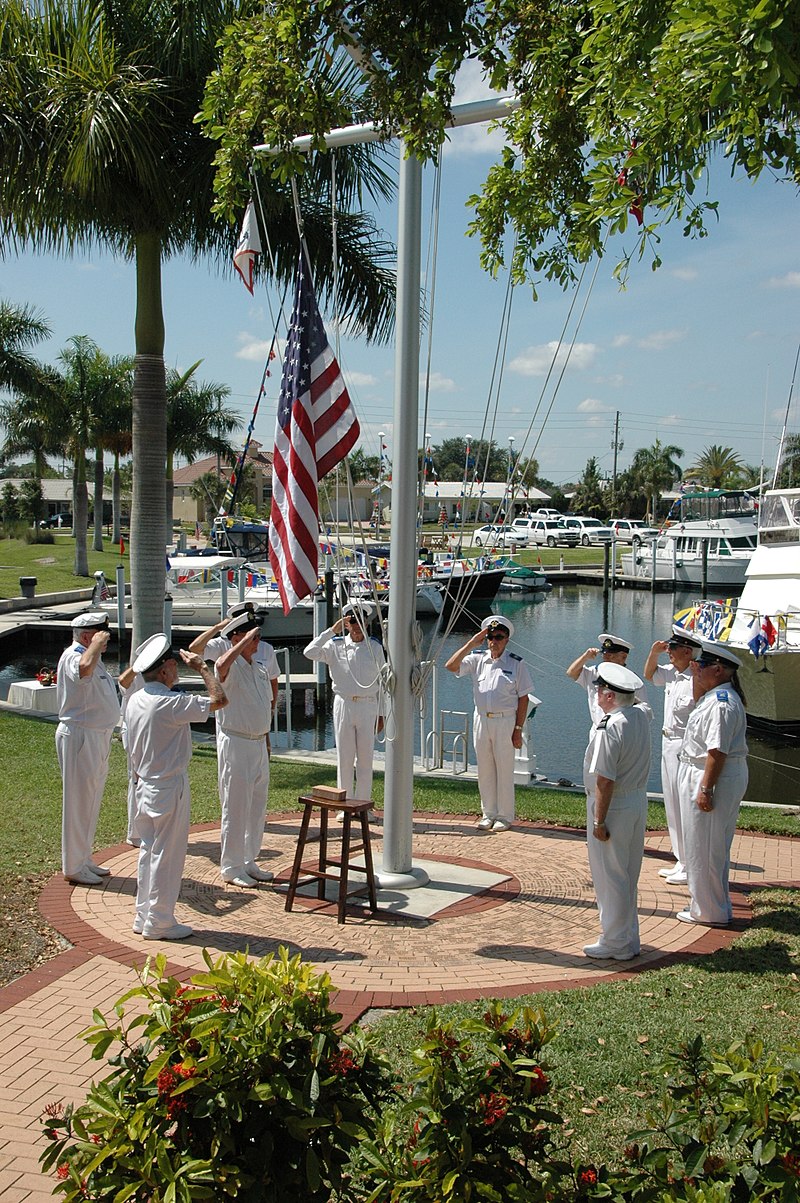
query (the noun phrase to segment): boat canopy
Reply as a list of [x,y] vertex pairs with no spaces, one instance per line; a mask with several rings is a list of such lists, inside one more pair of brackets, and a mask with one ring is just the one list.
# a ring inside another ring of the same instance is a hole
[[674,503],[668,519],[670,523],[694,521],[717,521],[728,518],[755,518],[757,513],[756,502],[752,495],[743,490],[706,490],[683,493]]
[[790,544],[800,542],[800,489],[768,491],[762,498],[759,514],[759,539],[762,544]]

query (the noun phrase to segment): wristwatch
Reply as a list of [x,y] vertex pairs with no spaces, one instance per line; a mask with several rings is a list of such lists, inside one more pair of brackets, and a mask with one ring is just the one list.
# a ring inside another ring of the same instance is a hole
[[522,731],[523,730],[523,726],[519,725],[515,725],[514,730],[518,731]]

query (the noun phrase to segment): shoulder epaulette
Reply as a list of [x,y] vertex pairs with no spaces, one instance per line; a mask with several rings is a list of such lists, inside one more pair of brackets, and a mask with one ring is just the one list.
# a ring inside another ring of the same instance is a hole
[[605,715],[603,719],[596,725],[596,730],[602,730],[606,728],[609,721],[610,715]]
[[729,692],[725,689],[720,689],[716,691],[717,700],[729,702],[730,698]]
[[509,654],[510,658],[517,661],[521,661],[522,657],[512,652],[507,653]]

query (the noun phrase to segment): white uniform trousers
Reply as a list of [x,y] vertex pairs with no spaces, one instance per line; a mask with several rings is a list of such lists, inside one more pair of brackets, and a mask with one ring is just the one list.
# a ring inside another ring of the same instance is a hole
[[137,781],[137,833],[141,841],[137,874],[136,925],[146,934],[166,931],[177,923],[174,910],[180,891],[187,848],[190,823],[190,791],[188,774],[184,773],[157,785],[141,780]]
[[244,873],[246,864],[255,862],[260,852],[263,839],[270,774],[270,768],[265,736],[254,740],[217,730],[218,781],[222,812],[220,870],[223,878],[230,878]]
[[662,743],[661,768],[662,789],[667,823],[673,855],[677,863],[673,871],[677,873],[685,871],[680,801],[678,786],[679,755],[682,742],[680,738],[669,738],[664,735]]
[[127,819],[126,842],[138,845],[139,841],[136,829],[136,786],[135,773],[132,766],[128,747],[127,730],[123,725],[121,732],[121,737],[123,746],[126,752],[128,780],[127,799]]
[[730,854],[739,809],[748,781],[747,763],[745,757],[728,757],[715,787],[711,812],[703,812],[695,805],[704,770],[696,765],[680,762],[679,785],[686,871],[691,901],[689,909],[693,919],[703,923],[725,925],[732,921],[732,907],[728,886]]
[[638,883],[643,854],[647,806],[646,793],[642,792],[613,798],[606,819],[606,825],[610,838],[606,841],[597,840],[592,833],[594,821],[594,795],[587,795],[587,826],[589,862],[597,900],[602,934],[600,942],[610,953],[625,956],[640,955],[638,911]]
[[62,871],[68,877],[80,872],[91,856],[102,797],[108,771],[112,729],[92,729],[81,724],[59,722],[56,731],[56,750],[62,777],[63,796],[62,813]]
[[516,751],[511,740],[516,722],[516,711],[491,717],[474,712],[473,716],[473,738],[477,762],[479,791],[483,816],[487,818],[500,818],[512,822],[515,816],[514,765]]
[[355,700],[336,693],[334,699],[333,720],[337,757],[337,786],[345,790],[347,799],[372,800],[373,761],[378,715],[378,697],[366,697]]

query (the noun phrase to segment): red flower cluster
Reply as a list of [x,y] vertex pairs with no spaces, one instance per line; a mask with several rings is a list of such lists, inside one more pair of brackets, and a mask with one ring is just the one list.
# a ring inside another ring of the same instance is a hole
[[534,1097],[540,1097],[548,1093],[550,1086],[550,1080],[541,1068],[537,1066],[531,1072],[532,1076],[528,1079],[529,1083],[529,1093]]
[[343,1077],[352,1072],[356,1071],[360,1068],[358,1064],[354,1059],[349,1049],[344,1048],[335,1053],[329,1058],[328,1065],[329,1070],[332,1074]]
[[485,1126],[489,1127],[493,1126],[500,1121],[506,1116],[509,1106],[509,1099],[504,1095],[493,1091],[489,1096],[481,1096],[480,1105],[484,1111],[483,1122]]
[[68,1178],[70,1173],[68,1163],[62,1162],[57,1166],[56,1173],[57,1178],[62,1181]]
[[783,1155],[780,1160],[783,1168],[796,1177],[800,1178],[800,1155],[790,1152]]
[[592,1166],[588,1166],[578,1172],[577,1179],[580,1187],[586,1187],[596,1185],[598,1180],[597,1170]]
[[157,1088],[160,1099],[168,1099],[166,1110],[168,1118],[173,1119],[179,1114],[188,1109],[186,1100],[182,1095],[175,1098],[171,1097],[173,1091],[180,1082],[196,1075],[197,1071],[196,1067],[187,1067],[183,1065],[165,1067],[158,1075],[156,1081]]
[[36,674],[36,680],[44,686],[49,686],[57,684],[57,674],[55,669],[41,668]]

